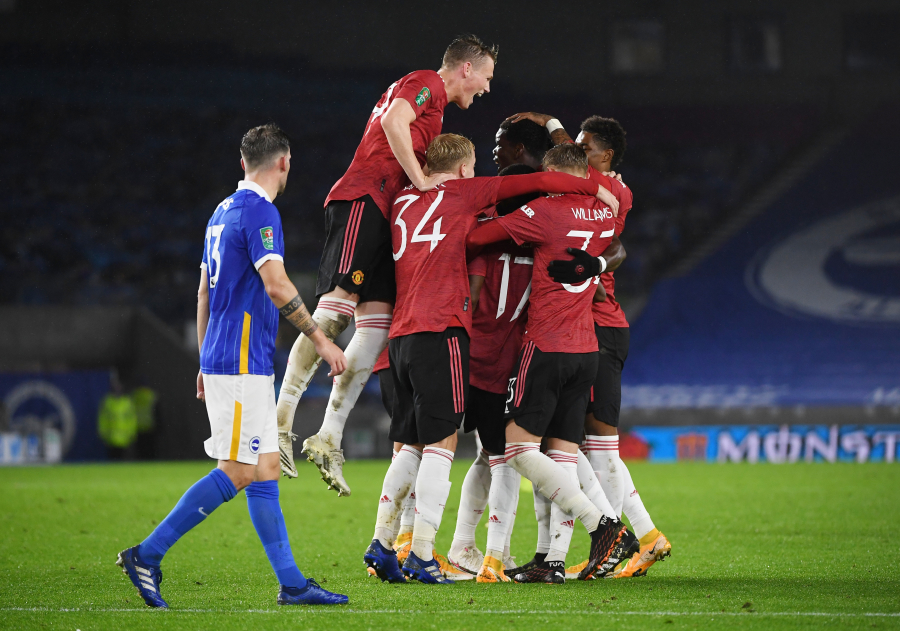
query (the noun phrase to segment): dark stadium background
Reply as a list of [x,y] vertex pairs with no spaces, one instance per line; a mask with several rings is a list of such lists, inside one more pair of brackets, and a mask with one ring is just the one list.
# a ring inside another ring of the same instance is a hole
[[[349,163],[373,106],[390,82],[415,69],[438,67],[445,45],[458,33],[472,32],[501,46],[492,90],[464,113],[449,107],[443,129],[464,134],[477,144],[477,175],[495,175],[491,154],[498,125],[508,114],[531,110],[555,115],[574,136],[581,120],[594,113],[618,118],[629,134],[622,174],[636,198],[622,239],[629,257],[617,273],[617,294],[632,324],[632,351],[625,369],[623,422],[633,433],[630,456],[668,459],[829,459],[893,459],[900,420],[900,177],[900,45],[900,8],[889,0],[679,2],[430,4],[407,2],[180,2],[0,0],[0,389],[4,463],[40,460],[55,452],[72,461],[107,457],[96,433],[96,413],[113,369],[126,392],[143,385],[157,392],[156,425],[128,457],[199,458],[208,430],[204,407],[192,396],[197,367],[194,313],[204,227],[212,210],[241,180],[238,144],[248,127],[275,120],[292,136],[292,169],[286,194],[277,200],[286,232],[286,265],[308,304],[314,304],[314,274],[323,243],[323,198]],[[344,445],[350,457],[387,456],[386,420],[373,379],[351,418]],[[317,430],[330,386],[322,371],[299,409],[294,429],[303,438]],[[807,241],[790,241],[828,218],[847,217],[820,266]],[[276,371],[280,378],[295,333],[282,322]],[[807,266],[822,284],[776,284]],[[852,296],[849,303],[829,304],[834,287]],[[788,264],[774,256],[785,243]]]

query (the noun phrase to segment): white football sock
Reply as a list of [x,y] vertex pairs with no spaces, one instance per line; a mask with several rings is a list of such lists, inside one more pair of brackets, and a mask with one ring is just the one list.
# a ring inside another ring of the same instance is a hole
[[477,526],[481,519],[488,501],[489,493],[492,485],[491,468],[488,464],[488,457],[481,450],[466,475],[461,490],[461,495],[455,533],[453,539],[452,548],[471,546],[475,546],[475,535]]
[[347,418],[370,376],[376,361],[388,342],[388,335],[393,316],[386,314],[375,315],[357,316],[355,320],[356,328],[351,340],[344,351],[347,361],[347,368],[342,374],[335,377],[322,425],[318,433],[320,437],[335,448],[339,448]]
[[504,558],[511,555],[511,540],[517,513],[517,507],[519,496],[519,487],[521,483],[521,476],[515,471],[517,484],[516,488],[515,497],[514,509],[511,515],[509,526],[507,529],[507,535],[503,550]]
[[489,456],[491,481],[489,499],[489,516],[486,554],[502,560],[504,552],[507,550],[519,494],[520,476],[513,468],[506,464],[504,456]]
[[419,451],[409,446],[405,445],[393,460],[385,476],[378,507],[374,537],[386,548],[390,549],[394,541],[394,522],[401,512],[403,503],[416,480],[422,456]]
[[614,510],[604,492],[598,478],[585,454],[579,450],[577,454],[577,466],[578,480],[582,490],[599,510],[609,517],[615,520],[618,519],[617,515]]
[[[316,352],[313,342],[305,335],[301,334],[294,343],[290,352],[287,366],[277,402],[277,416],[278,430],[284,432],[291,430],[297,405],[322,361]],[[356,302],[335,298],[322,298],[311,317],[332,342],[348,327],[356,306]]]
[[[399,531],[401,514],[402,514],[402,506],[401,510],[397,512],[397,514],[392,524],[392,540],[395,540]],[[392,449],[392,462],[395,460],[399,452]],[[404,506],[406,498],[404,498]],[[413,483],[414,486],[414,480]]]
[[624,486],[624,480],[622,470],[617,464],[622,461],[618,459],[618,436],[609,436],[587,435],[583,448],[593,469],[598,476],[602,489],[617,517],[621,518],[623,502]]
[[[545,561],[565,561],[570,544],[574,529],[574,520],[573,516],[562,510],[560,506],[554,503],[551,508],[550,531],[550,547]],[[578,484],[577,461],[577,455],[557,450],[548,450],[546,455],[563,469],[573,483]]]
[[449,450],[429,446],[425,448],[416,482],[416,513],[411,552],[425,562],[433,559],[434,542],[442,517],[451,486],[449,478],[454,453]]
[[412,533],[414,528],[416,502],[415,489],[414,484],[409,494],[404,502],[401,514],[399,531],[397,533],[398,537],[403,534]]
[[530,480],[540,493],[561,507],[564,512],[574,515],[583,523],[589,532],[596,530],[603,515],[591,502],[578,486],[558,464],[539,451],[540,443],[506,443],[506,462],[522,475]]
[[643,537],[655,528],[654,524],[639,495],[635,487],[628,469],[624,462],[617,457],[618,466],[624,474],[625,492],[623,506],[623,510],[629,521],[634,532],[638,539]]
[[552,506],[552,502],[540,493],[535,485],[532,485],[533,493],[535,514],[538,527],[538,537],[536,549],[536,553],[545,555],[549,552],[550,544],[550,523]]

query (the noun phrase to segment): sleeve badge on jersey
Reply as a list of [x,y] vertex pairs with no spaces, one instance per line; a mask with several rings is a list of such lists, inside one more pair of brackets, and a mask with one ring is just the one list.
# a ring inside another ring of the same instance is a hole
[[416,104],[421,107],[431,96],[430,91],[428,87],[423,87],[417,96],[415,100]]
[[263,247],[268,250],[274,250],[274,233],[272,227],[266,227],[260,229],[260,233],[262,241]]
[[530,218],[534,217],[535,212],[526,204],[519,208],[529,217]]

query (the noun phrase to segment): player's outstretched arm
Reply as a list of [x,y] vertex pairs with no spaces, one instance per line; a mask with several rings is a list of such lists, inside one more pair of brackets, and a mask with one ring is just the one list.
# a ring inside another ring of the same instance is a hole
[[[198,349],[202,349],[203,344],[208,326],[209,318],[209,287],[206,267],[202,267],[200,283],[198,291],[197,323],[198,341]],[[203,382],[202,372],[198,372],[196,397],[201,401],[205,401],[205,390]]]
[[485,222],[469,234],[466,241],[467,257],[471,258],[477,255],[483,247],[491,243],[510,240],[513,238],[510,235],[497,220]]
[[327,338],[324,333],[320,330],[303,302],[296,288],[287,276],[282,261],[268,260],[258,269],[265,286],[266,293],[285,318],[313,342],[317,353],[321,357],[328,363],[331,368],[330,377],[342,374],[347,367],[347,361],[342,350]]
[[595,196],[610,208],[614,216],[618,216],[619,203],[616,197],[608,190],[590,179],[576,177],[565,173],[551,172],[541,172],[531,174],[506,176],[502,178],[495,201],[527,194],[540,193],[563,194],[567,193],[589,195]]
[[415,155],[409,126],[416,120],[416,114],[410,103],[403,98],[395,98],[381,119],[381,124],[390,147],[395,157],[414,186],[421,191],[428,191],[452,177],[450,173],[440,173],[426,176],[423,171]]
[[574,142],[557,119],[549,115],[532,112],[525,112],[515,114],[507,118],[510,123],[514,123],[523,120],[529,120],[547,128],[554,146],[566,143],[572,143]]

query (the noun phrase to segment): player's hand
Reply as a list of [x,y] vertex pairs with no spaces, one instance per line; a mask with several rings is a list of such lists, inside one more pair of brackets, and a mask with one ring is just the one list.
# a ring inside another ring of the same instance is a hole
[[554,117],[549,115],[532,112],[523,112],[512,115],[505,120],[511,123],[516,123],[525,120],[529,120],[543,126],[545,126],[547,122],[553,119]]
[[610,171],[606,172],[602,172],[602,174],[611,178],[618,180],[619,182],[624,184],[621,173],[617,173],[614,171]]
[[315,343],[315,348],[317,353],[324,361],[328,363],[331,369],[327,376],[332,377],[342,374],[347,369],[347,360],[342,350],[335,344],[326,338],[321,343]]
[[197,389],[196,398],[202,401],[205,401],[205,392],[202,372],[198,372],[197,381],[197,385],[196,383]]
[[441,172],[425,176],[425,177],[422,183],[416,187],[420,191],[425,192],[429,191],[452,178],[454,176],[450,173]]
[[619,216],[618,215],[619,203],[617,199],[609,190],[602,186],[600,186],[597,194],[596,195],[597,199],[598,199],[609,207],[615,217]]
[[568,284],[573,284],[585,281],[600,274],[600,261],[583,250],[569,247],[566,252],[574,257],[570,260],[552,260],[547,269],[553,281]]

